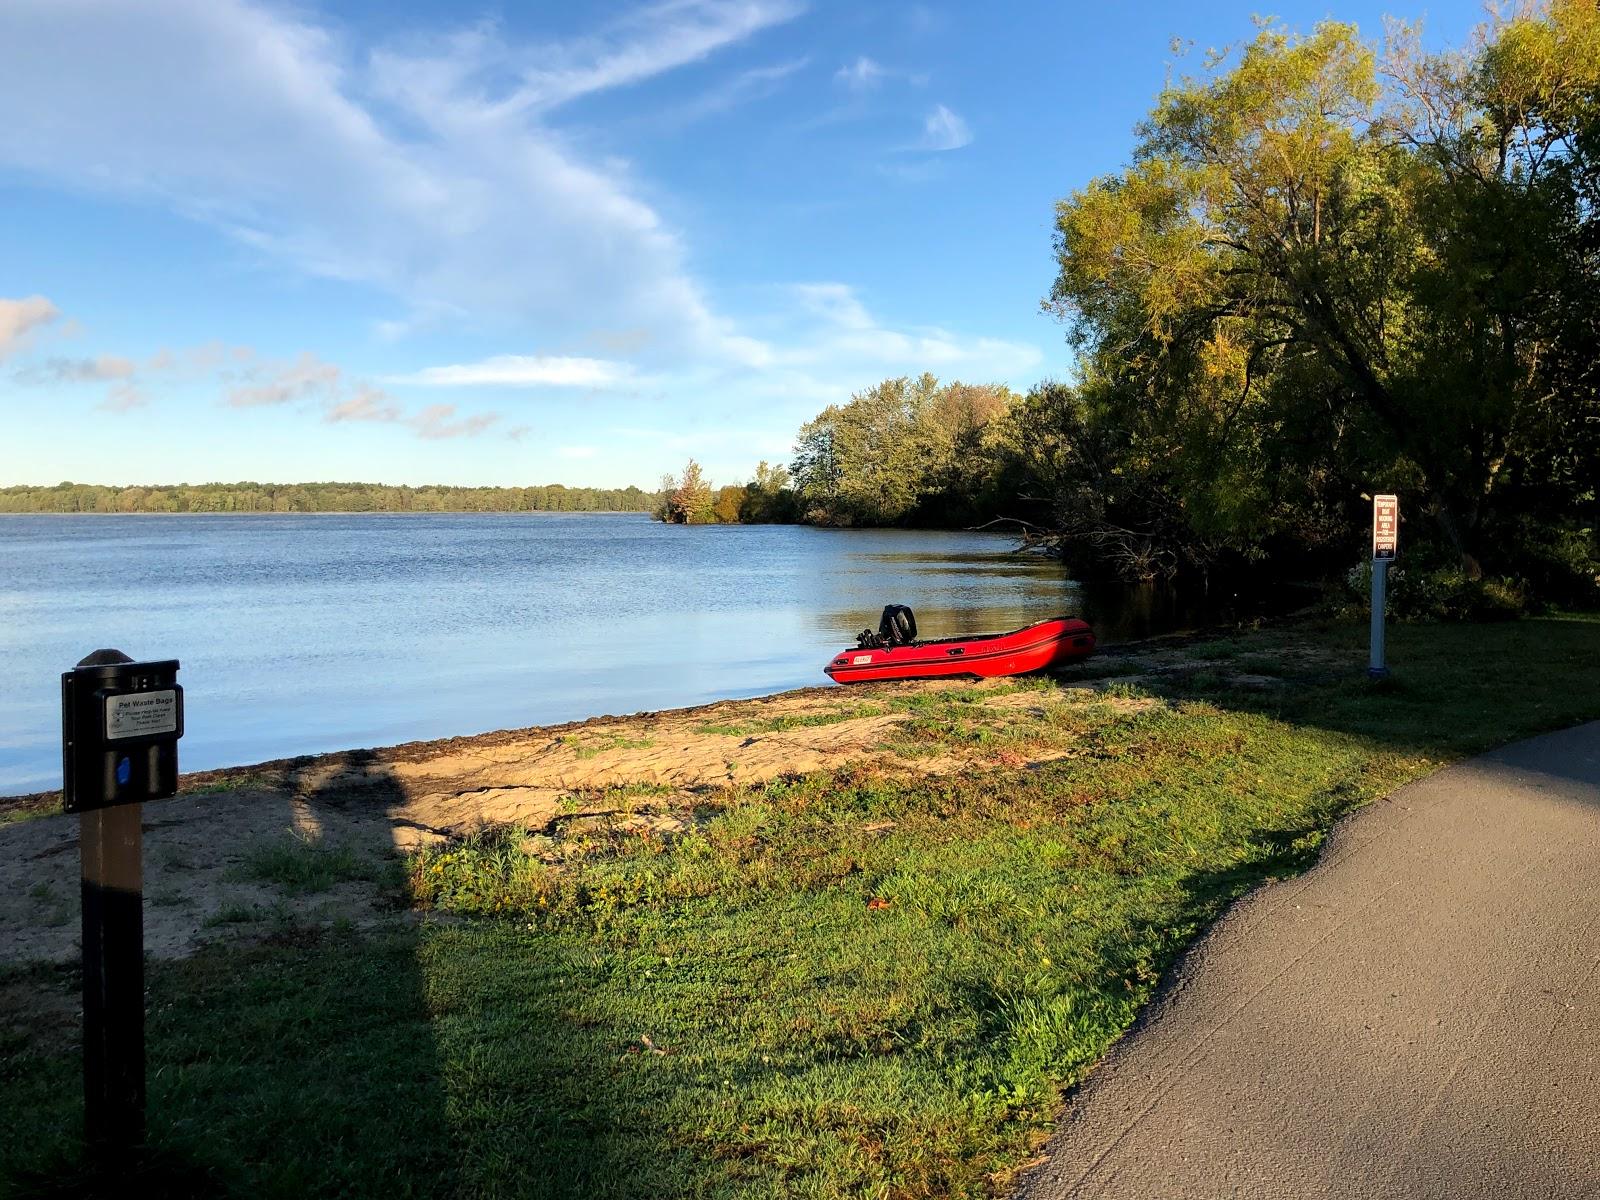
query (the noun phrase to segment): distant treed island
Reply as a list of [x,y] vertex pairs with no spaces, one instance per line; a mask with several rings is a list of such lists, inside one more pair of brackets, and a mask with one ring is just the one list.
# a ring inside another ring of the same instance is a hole
[[555,485],[512,487],[399,486],[357,483],[312,483],[278,484],[248,482],[114,487],[65,482],[51,487],[0,487],[0,513],[222,513],[599,511],[604,512],[648,512],[654,510],[658,497],[637,488],[608,489]]
[[930,374],[886,380],[826,409],[796,433],[794,462],[788,467],[761,463],[750,483],[716,487],[692,459],[681,474],[660,480],[657,518],[682,524],[799,522],[834,527],[871,526],[953,527],[981,523],[997,516],[1047,515],[1039,502],[1028,499],[1035,473],[1035,449],[1028,444],[1024,400],[1003,384],[942,383]]

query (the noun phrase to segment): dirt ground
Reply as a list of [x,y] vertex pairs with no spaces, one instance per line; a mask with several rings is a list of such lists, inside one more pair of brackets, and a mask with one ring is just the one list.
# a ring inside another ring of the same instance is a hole
[[[804,690],[680,710],[310,757],[186,775],[178,797],[144,806],[145,946],[152,957],[180,957],[209,940],[263,929],[285,921],[350,922],[358,926],[416,919],[404,905],[396,862],[407,850],[493,826],[519,825],[536,834],[555,835],[587,819],[621,820],[668,830],[679,825],[697,793],[868,761],[894,774],[927,775],[962,769],[982,756],[943,749],[907,755],[899,727],[914,718],[916,702],[952,692],[991,711],[997,729],[1044,704],[1106,702],[1103,678],[1044,692],[1016,681],[927,681]],[[59,812],[59,796],[45,794],[1,802],[0,881],[0,964],[70,960],[78,954],[78,820]],[[307,846],[344,855],[338,879],[310,888],[286,887],[270,864]],[[1120,679],[1128,683],[1173,669],[1203,666],[1176,648],[1153,648],[1123,662]],[[1066,752],[1041,747],[1032,757],[1043,761]],[[1005,765],[1029,766],[1013,752]]]

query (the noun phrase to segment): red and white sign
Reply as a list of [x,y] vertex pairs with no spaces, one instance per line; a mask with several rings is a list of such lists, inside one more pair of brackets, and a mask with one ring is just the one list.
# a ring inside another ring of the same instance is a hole
[[1398,499],[1396,495],[1387,494],[1373,496],[1373,547],[1372,556],[1374,560],[1394,559],[1397,553],[1398,537]]

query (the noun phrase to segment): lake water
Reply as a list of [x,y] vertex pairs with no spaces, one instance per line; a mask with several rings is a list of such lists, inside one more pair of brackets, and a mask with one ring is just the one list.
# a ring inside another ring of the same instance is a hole
[[1082,609],[1082,597],[1057,564],[1011,553],[1014,543],[1002,535],[913,531],[831,531],[789,526],[669,527],[635,514],[477,514],[467,515],[0,517],[0,795],[60,786],[59,674],[96,647],[116,647],[138,659],[179,658],[186,702],[184,770],[700,703],[825,683],[823,664],[892,601],[913,605],[923,637],[995,631]]

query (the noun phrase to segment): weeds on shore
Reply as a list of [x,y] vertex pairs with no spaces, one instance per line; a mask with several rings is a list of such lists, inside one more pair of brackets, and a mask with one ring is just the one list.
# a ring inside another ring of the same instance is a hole
[[348,846],[327,844],[319,838],[301,836],[293,831],[283,839],[263,842],[248,848],[235,874],[237,878],[274,885],[287,894],[295,896],[327,891],[339,882],[376,879],[380,872],[380,865]]
[[621,734],[610,734],[589,738],[577,735],[565,735],[559,739],[561,743],[572,749],[576,757],[582,760],[591,759],[609,751],[620,750],[646,749],[656,745],[652,737],[631,737]]
[[773,718],[740,722],[707,722],[696,727],[696,731],[704,735],[746,737],[767,735],[803,728],[814,728],[859,719],[884,715],[888,711],[884,706],[873,704],[858,704],[829,709],[823,712],[788,714]]

